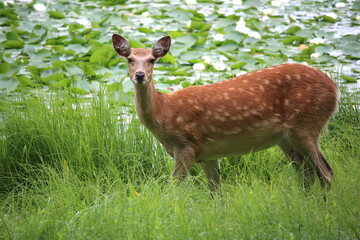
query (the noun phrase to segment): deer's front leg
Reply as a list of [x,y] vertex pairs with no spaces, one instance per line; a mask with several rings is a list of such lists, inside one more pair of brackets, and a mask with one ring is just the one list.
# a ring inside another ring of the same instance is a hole
[[206,177],[208,181],[208,184],[211,190],[211,191],[216,192],[218,188],[220,188],[221,183],[220,174],[220,164],[219,160],[213,160],[209,161],[201,161],[200,163],[205,172]]
[[194,164],[195,162],[195,150],[190,147],[182,147],[174,150],[174,155],[175,163],[174,170],[172,176],[173,177],[178,180],[182,180],[187,177],[189,171]]

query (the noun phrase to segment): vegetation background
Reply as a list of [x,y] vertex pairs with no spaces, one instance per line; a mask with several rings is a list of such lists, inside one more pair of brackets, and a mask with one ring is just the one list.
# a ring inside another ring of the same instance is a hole
[[[289,1],[285,0],[183,1],[128,1],[124,0],[86,1],[40,1],[21,0],[0,2],[0,196],[0,239],[360,239],[360,120],[358,79],[360,54],[360,1]],[[331,121],[321,140],[322,148],[335,173],[332,189],[325,192],[317,182],[309,191],[304,191],[300,178],[279,150],[274,148],[240,157],[223,158],[221,163],[223,180],[222,197],[211,199],[203,172],[197,167],[192,169],[190,177],[177,187],[169,181],[173,166],[173,161],[149,132],[140,125],[133,108],[132,86],[128,80],[126,62],[115,54],[110,41],[112,33],[119,33],[128,38],[132,47],[150,47],[160,36],[169,35],[173,38],[172,49],[168,55],[157,63],[155,71],[156,86],[160,91],[167,92],[193,85],[213,83],[254,70],[287,62],[298,62],[317,67],[328,73],[339,84],[342,94],[337,115]]]

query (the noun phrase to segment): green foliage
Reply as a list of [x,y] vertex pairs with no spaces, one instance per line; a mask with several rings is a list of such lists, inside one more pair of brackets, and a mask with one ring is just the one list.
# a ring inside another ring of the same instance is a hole
[[[200,1],[189,8],[184,3],[163,5],[157,8],[149,8],[146,4],[139,1],[92,1],[89,5],[84,1],[76,2],[62,2],[57,0],[52,2],[21,3],[14,5],[10,4],[0,10],[0,16],[3,20],[0,41],[3,50],[0,55],[1,71],[6,73],[6,78],[19,83],[13,84],[3,84],[7,92],[21,89],[25,86],[34,87],[30,84],[22,84],[15,72],[21,72],[21,76],[36,84],[47,85],[51,91],[55,85],[66,89],[74,85],[68,83],[68,78],[72,83],[82,78],[88,81],[97,80],[102,85],[112,84],[114,79],[123,78],[124,73],[118,71],[126,68],[125,62],[113,52],[110,35],[117,32],[129,39],[131,47],[138,48],[151,47],[160,36],[168,35],[173,38],[172,46],[169,55],[158,61],[156,67],[166,66],[165,71],[157,80],[159,90],[166,93],[169,88],[178,88],[182,86],[182,81],[194,82],[188,78],[184,78],[179,81],[168,82],[166,76],[174,75],[174,71],[167,68],[170,64],[181,70],[177,72],[182,76],[192,76],[197,70],[187,67],[210,58],[213,61],[205,61],[206,67],[202,72],[205,77],[197,80],[197,84],[212,82],[214,78],[221,80],[228,78],[230,74],[224,69],[232,69],[235,75],[239,70],[247,72],[289,61],[306,62],[311,65],[321,64],[320,68],[325,68],[330,71],[339,65],[354,68],[360,57],[360,52],[353,50],[360,47],[358,34],[345,34],[356,32],[357,21],[355,17],[357,12],[356,4],[347,4],[342,11],[335,11],[337,16],[332,13],[331,5],[326,3],[317,3],[318,7],[331,14],[320,14],[314,5],[306,2],[301,6],[302,11],[311,12],[311,19],[300,14],[298,5],[282,3],[285,6],[266,5],[266,12],[263,1],[243,1],[243,5],[235,5],[231,2]],[[82,70],[82,74],[73,74],[64,67],[60,67],[65,74],[54,75],[54,80],[42,79],[41,73],[54,67],[53,62],[67,61]],[[215,5],[205,14],[201,11],[204,3]],[[323,38],[325,43],[311,44],[313,38]],[[89,83],[76,86],[88,92]],[[27,70],[33,67],[40,69],[39,73],[35,74]],[[347,30],[337,31],[338,36],[334,37],[334,32],[338,28]],[[221,9],[232,9],[226,15]],[[311,57],[313,53],[320,54],[317,58]],[[285,19],[278,16],[290,16]],[[129,4],[125,9],[123,3]],[[354,82],[343,80],[344,83]],[[327,25],[333,25],[328,30]],[[352,76],[347,71],[346,76]],[[217,54],[224,56],[220,58]]]
[[[358,2],[347,3],[345,9],[332,9],[330,2],[293,1],[278,7],[261,0],[245,0],[242,5],[234,5],[232,1],[217,1],[203,0],[188,6],[185,2],[155,1],[156,7],[150,7],[147,2],[125,0],[87,1],[38,1],[29,3],[23,1],[0,3],[0,204],[1,210],[0,239],[290,239],[359,239],[359,206],[360,181],[359,177],[360,135],[359,89],[354,87],[348,94],[344,86],[338,113],[330,123],[328,132],[324,133],[321,143],[324,152],[335,172],[332,189],[326,193],[327,202],[323,202],[324,190],[317,184],[308,191],[303,190],[296,173],[280,151],[275,148],[241,157],[223,158],[221,163],[223,180],[222,197],[210,198],[204,175],[199,167],[195,167],[186,181],[176,185],[169,181],[174,162],[134,115],[132,83],[127,80],[127,64],[114,51],[111,42],[111,35],[116,32],[129,39],[131,47],[149,47],[162,36],[168,35],[173,38],[171,52],[155,64],[158,91],[167,92],[173,88],[181,88],[223,80],[243,71],[251,71],[289,61],[304,62],[326,71],[342,85],[357,82],[358,66],[360,42],[356,30],[360,23],[356,17],[360,8]],[[195,63],[205,64],[204,71],[192,68]],[[36,10],[36,4],[44,4],[45,12]],[[337,15],[336,19],[322,13],[335,11]],[[313,38],[324,39],[323,43],[311,43]],[[275,10],[267,16],[263,9]],[[221,62],[225,69],[217,68]]]
[[[335,172],[332,189],[326,192],[318,184],[305,192],[295,171],[279,150],[275,148],[241,157],[223,159],[221,163],[223,180],[222,196],[210,197],[203,172],[196,167],[185,182],[175,185],[168,181],[174,163],[163,149],[141,125],[133,115],[124,115],[125,109],[119,102],[109,100],[109,96],[101,92],[91,100],[84,101],[72,94],[59,92],[56,96],[29,95],[23,99],[15,98],[7,104],[1,104],[3,112],[0,133],[0,168],[7,171],[0,171],[0,205],[2,212],[0,236],[5,239],[19,238],[24,239],[94,238],[107,239],[125,238],[138,239],[181,239],[186,238],[203,239],[215,239],[241,237],[248,239],[254,238],[327,239],[342,238],[355,239],[359,230],[359,200],[360,194],[359,162],[355,158],[360,155],[360,134],[353,127],[360,128],[360,113],[348,103],[348,95],[344,94],[339,107],[339,112],[329,126],[330,130],[322,139],[321,145]],[[114,86],[108,93],[122,89]],[[322,201],[325,193],[328,200]]]
[[48,12],[51,19],[52,18],[57,19],[61,19],[65,18],[65,15],[63,13],[56,11],[50,11]]

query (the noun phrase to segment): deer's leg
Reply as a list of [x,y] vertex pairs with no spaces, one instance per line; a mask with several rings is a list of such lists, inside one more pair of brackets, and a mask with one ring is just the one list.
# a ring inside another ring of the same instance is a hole
[[201,161],[200,163],[205,172],[206,178],[207,178],[209,187],[212,192],[216,192],[217,189],[220,188],[221,183],[220,174],[220,164],[219,160],[211,160],[209,161]]
[[195,162],[195,150],[190,147],[183,147],[181,148],[176,148],[174,151],[174,155],[175,163],[173,172],[172,176],[176,179],[181,181],[187,177],[189,171],[194,164]]
[[333,175],[333,171],[331,167],[322,154],[319,147],[318,142],[318,135],[315,137],[308,134],[304,134],[304,131],[302,131],[301,134],[292,134],[290,142],[291,146],[293,146],[295,150],[302,154],[304,158],[304,165],[306,168],[310,168],[314,169],[318,176],[323,187],[330,187],[331,179]]
[[331,184],[331,179],[334,174],[334,172],[332,168],[322,153],[319,147],[317,147],[317,154],[320,160],[321,165],[321,169],[325,169],[321,171],[323,171],[326,173],[325,177],[321,178],[321,183],[323,187],[327,187],[330,188]]
[[310,162],[306,159],[305,159],[303,155],[299,152],[287,142],[284,142],[280,144],[279,145],[281,149],[289,160],[290,160],[296,170],[303,175],[304,179],[304,184],[305,188],[308,188],[313,185],[313,184],[315,180],[315,173],[313,167]]

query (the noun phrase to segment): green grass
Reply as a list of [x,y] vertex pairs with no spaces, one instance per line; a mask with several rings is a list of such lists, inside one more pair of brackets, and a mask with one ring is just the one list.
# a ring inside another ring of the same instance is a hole
[[300,179],[277,147],[238,158],[224,158],[222,162],[223,180],[222,197],[211,198],[202,171],[195,166],[186,182],[176,185],[169,181],[173,165],[173,161],[133,115],[127,116],[120,114],[126,110],[107,100],[106,96],[100,95],[90,100],[74,98],[70,95],[57,94],[44,97],[30,95],[20,100],[14,98],[2,107],[0,135],[0,239],[276,239],[360,239],[360,116],[359,111],[350,104],[345,93],[339,108],[339,112],[329,125],[329,130],[322,135],[322,149],[335,171],[332,189],[326,194],[327,202],[323,201],[324,191],[317,182],[308,192],[302,188]]

